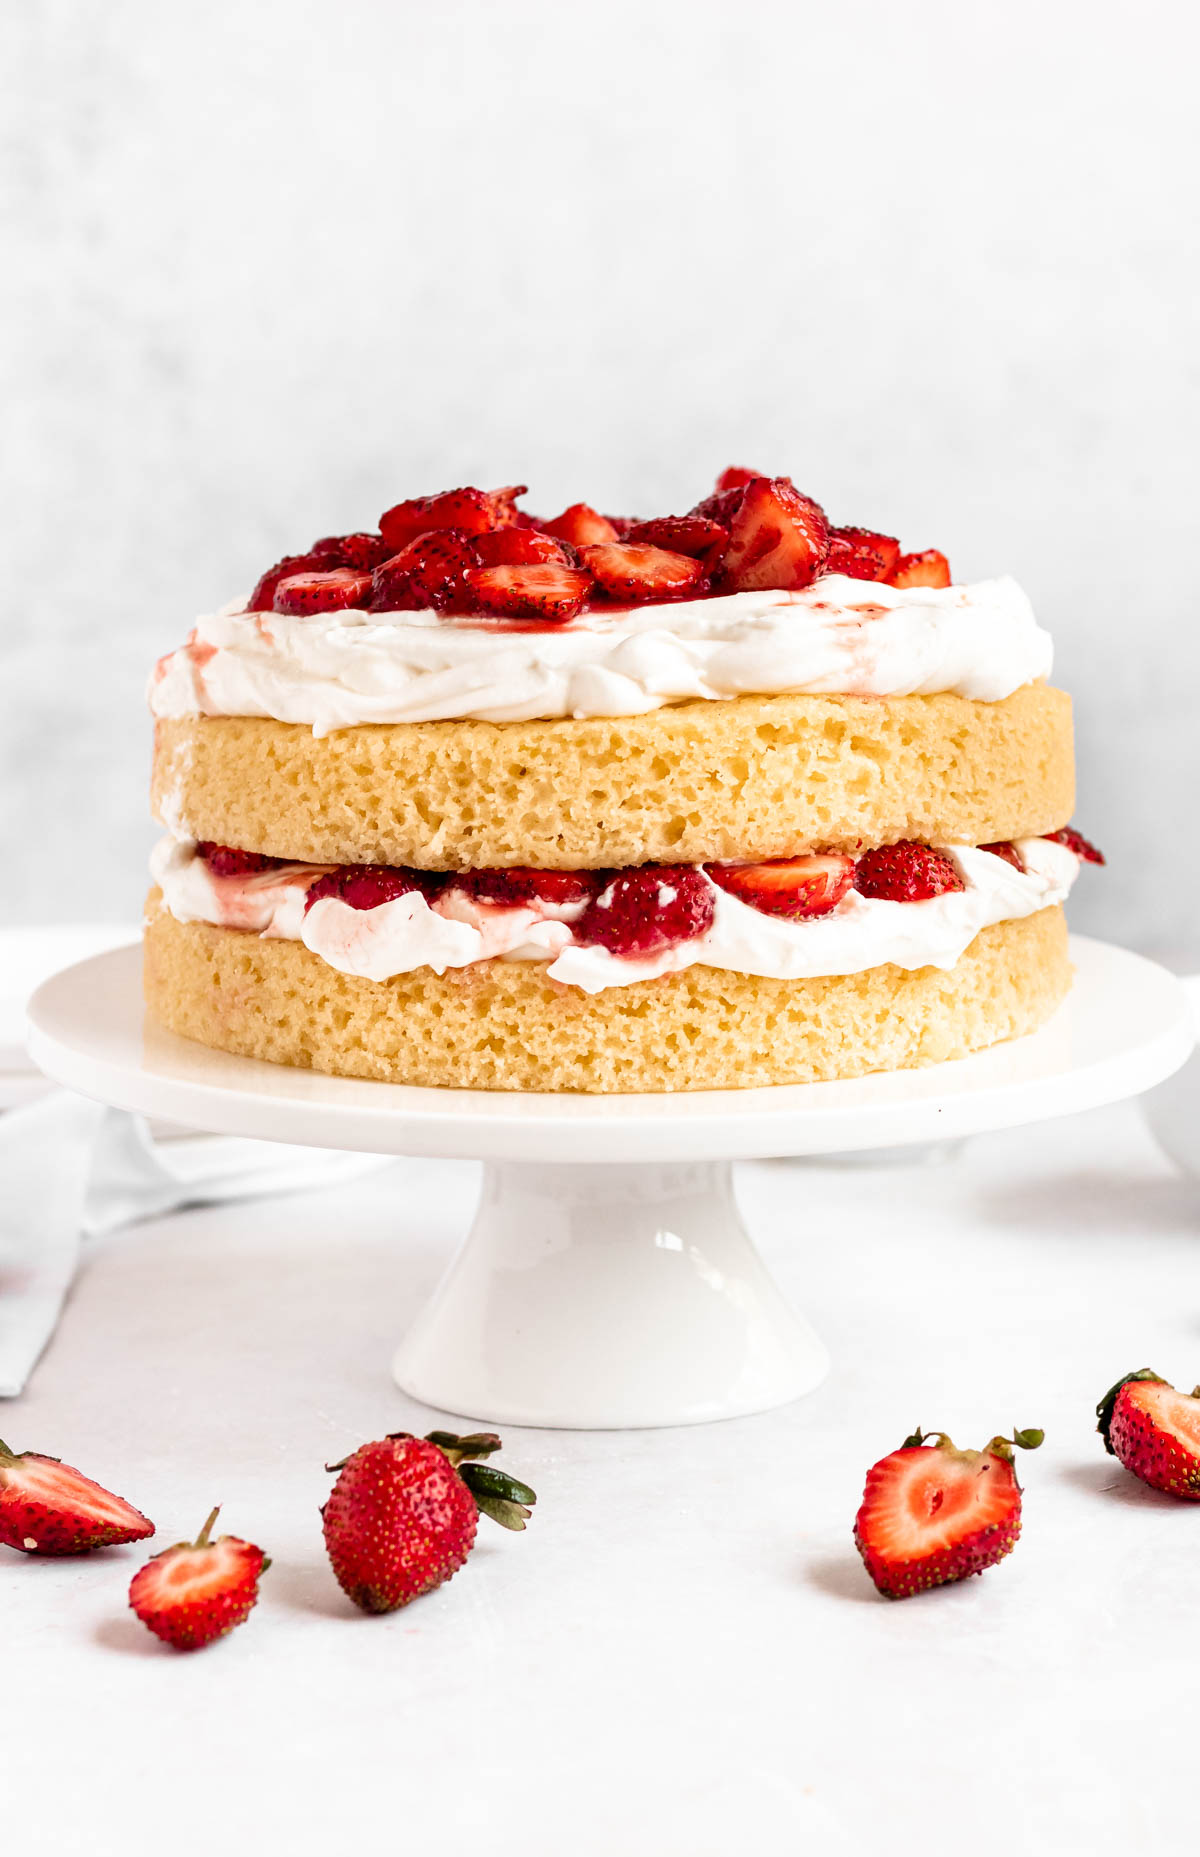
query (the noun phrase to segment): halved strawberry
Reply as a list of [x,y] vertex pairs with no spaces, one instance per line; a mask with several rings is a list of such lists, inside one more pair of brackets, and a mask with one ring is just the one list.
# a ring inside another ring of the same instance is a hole
[[310,553],[328,566],[351,568],[361,572],[369,572],[392,552],[380,533],[357,532],[348,535],[324,537],[313,543]]
[[1001,841],[980,846],[979,849],[989,852],[1003,859],[1020,872],[1024,872],[1026,867],[1015,845],[1010,841]]
[[373,571],[371,611],[425,610],[462,611],[467,602],[466,573],[478,561],[472,541],[463,531],[449,529],[424,532]]
[[355,910],[370,910],[409,893],[429,894],[442,881],[437,874],[377,865],[345,865],[314,880],[308,889],[304,907],[305,915],[319,900],[333,896]]
[[568,507],[562,514],[542,525],[545,532],[577,547],[617,541],[618,530],[614,523],[587,504],[578,503]]
[[799,857],[748,864],[710,864],[705,867],[712,881],[739,900],[764,913],[794,920],[822,915],[834,909],[853,886],[855,859],[837,854],[814,854]]
[[797,590],[809,585],[822,568],[828,548],[829,527],[821,507],[795,489],[787,479],[754,479],[741,494],[741,502],[729,521],[730,539],[721,564],[721,586],[731,591],[766,589]]
[[900,556],[900,545],[896,538],[860,528],[844,527],[831,530],[829,550],[823,571],[827,574],[839,574],[858,579],[884,581],[894,569]]
[[715,551],[722,551],[728,540],[728,530],[723,524],[690,514],[648,520],[631,524],[624,539],[634,543],[643,543],[697,558],[712,558]]
[[592,575],[582,570],[548,563],[543,565],[483,567],[470,569],[465,576],[471,595],[478,606],[489,612],[539,620],[549,623],[563,623],[573,619],[581,610],[592,587]]
[[255,874],[279,867],[281,860],[271,856],[257,854],[209,841],[198,841],[196,851],[216,877],[227,877]]
[[934,548],[920,552],[900,555],[888,577],[889,584],[897,588],[916,587],[945,588],[951,585],[951,575],[948,561],[944,554]]
[[599,591],[612,600],[633,603],[667,601],[697,591],[705,578],[700,562],[687,555],[642,543],[610,542],[579,548],[580,561],[593,575]]
[[604,873],[588,871],[562,871],[523,867],[508,867],[471,870],[454,875],[450,884],[478,901],[502,907],[518,907],[539,901],[557,905],[568,905],[587,900],[594,895],[605,880]]
[[964,890],[964,881],[950,859],[921,843],[903,841],[865,851],[857,860],[854,879],[855,889],[866,898],[907,902],[926,900],[944,893]]
[[574,565],[573,556],[554,537],[531,528],[508,526],[474,538],[474,547],[478,564],[485,567],[511,565],[554,564],[567,566]]
[[399,503],[380,516],[380,531],[390,553],[398,552],[418,536],[433,530],[455,529],[471,536],[513,523],[515,516],[514,499],[525,491],[526,486],[509,486],[499,491],[487,492],[474,487],[465,487]]
[[574,935],[580,943],[602,946],[615,955],[652,955],[704,934],[713,921],[714,901],[712,888],[700,870],[692,866],[647,865],[615,872],[574,925]]
[[261,576],[250,596],[245,610],[249,612],[267,612],[272,611],[275,591],[282,579],[298,574],[327,571],[329,565],[328,558],[310,551],[303,554],[282,558]]
[[132,1579],[129,1591],[129,1606],[156,1636],[180,1650],[200,1649],[244,1622],[258,1598],[258,1579],[271,1564],[260,1548],[237,1537],[225,1536],[209,1541],[219,1510],[214,1508],[196,1542],[179,1543],[152,1558]]
[[984,1571],[1007,1555],[1015,1545],[1021,1529],[1022,1492],[1014,1470],[1013,1447],[1036,1449],[1044,1439],[1041,1430],[1016,1431],[1012,1439],[994,1438],[982,1451],[958,1450],[944,1433],[924,1434],[918,1429],[896,1450],[876,1463],[867,1474],[863,1500],[854,1524],[854,1540],[870,1576],[881,1593],[890,1598],[901,1598]]
[[1061,844],[1075,853],[1081,860],[1103,866],[1106,862],[1104,855],[1080,833],[1073,828],[1067,827],[1058,831],[1042,835],[1050,842]]
[[143,1539],[155,1534],[154,1525],[129,1503],[60,1460],[32,1452],[16,1453],[0,1442],[0,1543],[22,1552],[42,1556],[65,1556]]
[[345,568],[335,568],[327,571],[311,571],[289,575],[278,582],[274,592],[274,610],[279,613],[296,616],[365,607],[371,597],[372,575]]
[[1108,1452],[1116,1456],[1126,1469],[1151,1487],[1188,1500],[1200,1501],[1200,1386],[1189,1395],[1181,1393],[1148,1368],[1124,1376],[1106,1394],[1097,1407],[1098,1426]]

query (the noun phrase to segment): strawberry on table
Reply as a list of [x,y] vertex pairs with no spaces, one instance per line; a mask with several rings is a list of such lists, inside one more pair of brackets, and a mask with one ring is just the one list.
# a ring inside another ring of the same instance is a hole
[[889,585],[899,588],[915,587],[944,588],[951,586],[951,575],[947,557],[936,549],[929,549],[918,553],[900,555],[888,576]]
[[748,905],[770,915],[796,920],[823,915],[834,909],[853,886],[855,859],[839,854],[812,854],[804,856],[749,864],[711,864],[705,867],[713,882]]
[[603,946],[614,955],[650,956],[703,935],[713,922],[714,902],[712,886],[701,871],[691,866],[647,865],[616,872],[572,927],[578,943]]
[[156,1636],[180,1650],[200,1649],[244,1622],[258,1599],[258,1579],[271,1563],[259,1547],[232,1535],[209,1539],[220,1509],[214,1507],[197,1539],[168,1548],[146,1563],[133,1578],[129,1591],[129,1606]]
[[[765,589],[798,590],[808,586],[822,569],[828,549],[829,529],[825,514],[814,501],[796,490],[787,478],[755,478],[743,490],[726,493],[741,499],[728,519],[730,538],[721,562],[720,587],[729,591]],[[724,522],[726,518],[713,512],[712,519]]]
[[1180,1392],[1147,1367],[1124,1376],[1105,1395],[1097,1407],[1098,1428],[1107,1449],[1130,1472],[1151,1487],[1186,1500],[1200,1501],[1200,1386],[1189,1395]]
[[695,592],[704,585],[704,571],[700,562],[688,555],[648,544],[631,542],[612,542],[582,546],[579,550],[581,564],[593,575],[598,590],[614,601],[633,603],[666,601]]
[[474,1543],[479,1512],[509,1529],[523,1530],[536,1496],[527,1485],[482,1461],[502,1448],[500,1438],[491,1432],[462,1437],[436,1430],[423,1439],[401,1432],[364,1445],[331,1469],[340,1473],[322,1512],[325,1543],[334,1574],[346,1595],[365,1612],[390,1612],[439,1586],[463,1566]]
[[149,1538],[155,1532],[153,1523],[129,1503],[59,1459],[32,1452],[16,1453],[0,1442],[0,1543],[33,1556],[66,1556]]
[[865,851],[857,860],[853,887],[866,898],[906,902],[927,900],[944,893],[964,890],[966,885],[951,859],[925,845],[910,840]]
[[464,577],[475,606],[492,613],[553,623],[564,623],[578,616],[592,587],[592,574],[580,569],[546,563],[521,566],[500,566],[469,569]]
[[854,1540],[870,1576],[881,1593],[890,1598],[902,1598],[984,1571],[1012,1551],[1021,1530],[1022,1493],[1014,1470],[1013,1447],[1035,1449],[1044,1441],[1041,1430],[1016,1430],[1011,1439],[996,1437],[981,1451],[957,1449],[943,1432],[924,1434],[919,1428],[897,1449],[879,1461],[868,1471],[863,1499],[854,1526]]

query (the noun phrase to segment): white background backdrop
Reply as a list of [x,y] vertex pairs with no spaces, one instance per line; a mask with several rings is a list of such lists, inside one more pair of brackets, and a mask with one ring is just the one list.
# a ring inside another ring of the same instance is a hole
[[529,481],[535,509],[582,497],[610,509],[686,508],[729,461],[791,474],[833,513],[947,550],[958,579],[1011,570],[1059,641],[1058,677],[1078,698],[1081,824],[1110,852],[1110,873],[1081,887],[1075,922],[1196,967],[1194,690],[1200,659],[1195,523],[1200,406],[1194,85],[1200,26],[1185,4],[946,3],[729,4],[729,0],[503,0],[213,0],[183,8],[145,0],[38,0],[9,12],[4,56],[5,188],[13,212],[4,390],[4,664],[0,693],[6,916],[132,918],[143,888],[148,740],[140,690],[151,660],[279,554],[332,530],[366,525],[395,498],[458,482]]

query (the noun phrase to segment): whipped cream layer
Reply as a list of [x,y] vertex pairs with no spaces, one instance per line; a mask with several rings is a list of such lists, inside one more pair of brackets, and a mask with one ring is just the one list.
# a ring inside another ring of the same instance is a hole
[[548,962],[547,977],[591,994],[700,965],[761,977],[795,980],[855,973],[888,963],[907,969],[952,968],[979,932],[993,923],[1026,917],[1065,899],[1080,867],[1075,853],[1040,837],[1017,842],[1024,872],[992,853],[972,847],[940,847],[958,867],[966,888],[916,903],[865,898],[853,890],[827,915],[796,922],[764,914],[713,884],[714,918],[706,933],[648,958],[617,956],[598,946],[576,943],[571,926],[586,906],[582,903],[507,908],[479,902],[452,887],[432,899],[412,892],[369,910],[356,910],[335,896],[322,897],[305,913],[306,890],[325,867],[293,865],[251,876],[217,877],[197,854],[191,841],[166,837],[155,847],[150,867],[170,913],[181,921],[198,921],[299,941],[341,972],[377,981],[424,966],[441,973],[487,959]]
[[974,700],[997,701],[1050,672],[1053,646],[1016,581],[1004,578],[942,589],[896,588],[832,574],[799,593],[764,591],[587,614],[563,627],[449,618],[430,612],[380,614],[352,611],[297,617],[230,609],[199,620],[187,643],[158,662],[148,690],[150,706],[158,717],[251,716],[309,725],[318,736],[353,725],[475,719],[493,722],[634,715],[688,700],[795,693],[884,697],[952,692]]

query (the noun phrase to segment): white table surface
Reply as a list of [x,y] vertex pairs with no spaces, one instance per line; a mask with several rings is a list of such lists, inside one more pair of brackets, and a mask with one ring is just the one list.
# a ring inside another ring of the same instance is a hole
[[[7,1442],[61,1454],[135,1500],[157,1520],[161,1546],[198,1527],[210,1505],[274,1556],[256,1613],[229,1641],[189,1658],[160,1647],[124,1607],[139,1548],[56,1564],[0,1553],[4,1627],[0,1717],[5,1851],[133,1857],[372,1850],[554,1857],[741,1857],[742,1851],[923,1853],[943,1839],[974,1853],[1191,1851],[1200,1510],[1145,1491],[1103,1454],[1093,1404],[1120,1372],[1146,1364],[1189,1386],[1200,1376],[1200,1190],[1162,1159],[1133,1104],[1031,1129],[978,1138],[942,1165],[747,1164],[738,1171],[741,1200],[771,1267],[832,1345],[835,1369],[817,1394],[773,1414],[680,1431],[582,1434],[509,1431],[504,1458],[541,1496],[524,1537],[484,1525],[469,1566],[441,1591],[388,1618],[366,1618],[344,1602],[324,1559],[317,1512],[331,1481],[321,1468],[367,1438],[436,1421],[391,1384],[389,1355],[470,1215],[477,1170],[464,1162],[399,1162],[348,1187],[151,1222],[94,1247],[58,1334],[24,1398],[0,1406]],[[919,1423],[976,1444],[1013,1424],[1045,1426],[1047,1445],[1023,1463],[1026,1531],[1012,1558],[982,1578],[901,1604],[876,1597],[849,1538],[866,1467]]]

